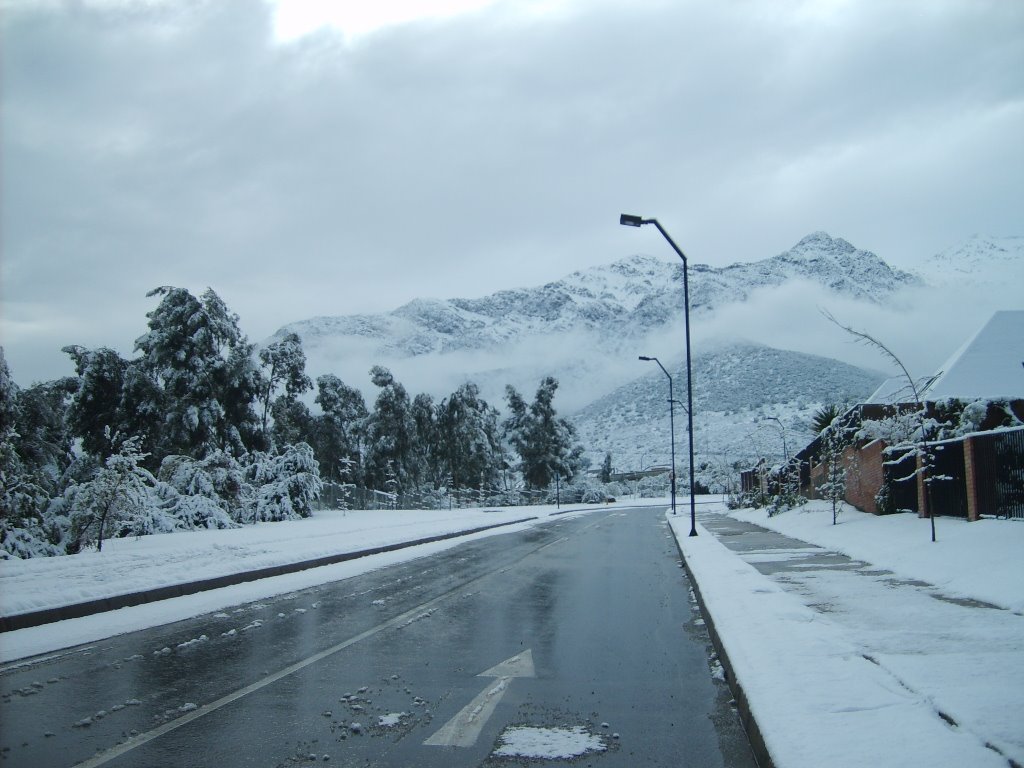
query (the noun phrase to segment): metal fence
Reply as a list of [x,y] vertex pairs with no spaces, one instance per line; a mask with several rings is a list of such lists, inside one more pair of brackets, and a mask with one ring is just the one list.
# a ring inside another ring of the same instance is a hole
[[[417,493],[391,493],[374,489],[361,488],[334,483],[325,482],[317,505],[317,509],[353,509],[368,510],[391,509],[451,509],[490,506],[503,507],[536,505],[554,501],[554,490],[526,490],[518,489],[506,491],[487,490],[483,492],[472,489],[457,489],[450,491],[432,491]],[[561,500],[567,502],[571,501],[564,489]]]
[[1007,518],[1024,520],[1024,427],[1020,429],[976,435],[972,438],[974,454],[974,477],[979,508],[982,513]]

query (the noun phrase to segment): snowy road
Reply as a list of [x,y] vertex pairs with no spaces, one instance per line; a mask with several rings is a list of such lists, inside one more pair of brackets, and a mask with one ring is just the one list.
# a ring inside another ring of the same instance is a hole
[[306,764],[456,766],[500,765],[530,756],[543,761],[585,754],[594,766],[753,765],[725,684],[712,677],[708,636],[690,601],[687,582],[660,509],[610,510],[471,542],[435,555],[338,582],[78,648],[2,674],[2,762],[12,766],[281,766]]

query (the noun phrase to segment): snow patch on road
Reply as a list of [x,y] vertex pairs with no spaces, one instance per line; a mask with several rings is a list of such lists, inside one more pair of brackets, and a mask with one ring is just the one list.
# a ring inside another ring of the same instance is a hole
[[519,757],[531,759],[566,760],[572,759],[588,753],[605,751],[607,747],[599,736],[590,733],[580,726],[569,728],[548,728],[521,726],[506,728],[500,737],[501,744],[493,754],[502,757]]

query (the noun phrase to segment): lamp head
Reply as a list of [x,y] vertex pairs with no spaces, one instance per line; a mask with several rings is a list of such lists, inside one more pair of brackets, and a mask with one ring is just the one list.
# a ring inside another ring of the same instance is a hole
[[620,225],[636,227],[641,227],[644,223],[643,219],[641,216],[625,214],[620,214]]
[[638,360],[643,361],[651,361],[654,359],[653,358],[646,356],[639,356]]

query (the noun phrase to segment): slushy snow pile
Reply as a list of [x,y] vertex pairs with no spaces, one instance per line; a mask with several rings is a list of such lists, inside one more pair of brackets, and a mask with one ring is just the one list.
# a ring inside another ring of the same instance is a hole
[[589,733],[580,726],[569,728],[549,728],[518,726],[506,729],[500,736],[501,744],[493,754],[503,757],[521,757],[530,759],[567,760],[592,752],[603,752],[606,748],[600,737]]

